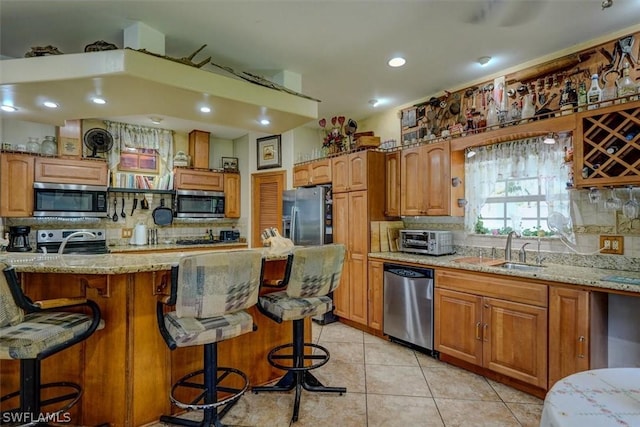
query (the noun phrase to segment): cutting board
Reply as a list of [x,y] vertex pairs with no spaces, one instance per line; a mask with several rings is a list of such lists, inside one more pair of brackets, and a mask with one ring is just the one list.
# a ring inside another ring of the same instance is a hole
[[[380,252],[387,252],[391,251],[391,247],[389,235],[389,229],[401,229],[405,226],[402,221],[380,221]],[[396,250],[397,252],[397,245]]]
[[381,252],[380,237],[380,221],[370,221],[370,227],[371,230],[370,235],[371,245],[370,252]]
[[399,250],[398,245],[399,237],[399,233],[402,228],[403,227],[390,227],[387,229],[388,233],[388,238],[390,250],[392,252],[396,252]]

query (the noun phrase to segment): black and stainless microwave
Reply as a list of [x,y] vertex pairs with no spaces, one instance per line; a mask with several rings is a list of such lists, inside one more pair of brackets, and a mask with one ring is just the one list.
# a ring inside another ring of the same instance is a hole
[[224,192],[194,190],[177,190],[174,205],[175,216],[179,218],[224,218],[225,202]]
[[61,184],[34,182],[34,216],[40,217],[47,216],[70,217],[102,217],[106,216],[107,208],[107,186],[96,186],[73,184]]

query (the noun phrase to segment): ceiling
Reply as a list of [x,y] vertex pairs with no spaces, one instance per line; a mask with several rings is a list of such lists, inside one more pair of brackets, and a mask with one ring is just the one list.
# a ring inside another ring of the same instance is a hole
[[[140,21],[165,35],[166,55],[177,58],[188,56],[204,44],[208,45],[192,59],[197,63],[211,56],[214,63],[271,78],[283,69],[301,76],[303,94],[322,100],[317,109],[319,118],[342,115],[359,121],[385,110],[396,110],[407,103],[476,81],[500,71],[599,37],[636,26],[640,20],[640,0],[613,0],[613,5],[603,11],[600,0],[324,0],[185,0],[179,1],[157,0],[0,0],[0,53],[3,58],[21,58],[34,46],[53,45],[66,54],[83,52],[85,46],[101,39],[123,48],[124,29]],[[408,59],[404,68],[388,68],[386,61],[397,54]],[[247,132],[226,128],[214,136],[232,138]],[[167,116],[160,126],[177,129],[194,123],[172,125],[172,118]],[[483,68],[475,61],[482,56],[492,56],[492,61]],[[150,118],[130,116],[117,119],[146,122]],[[205,65],[202,70],[221,73],[214,65]],[[373,99],[381,101],[375,108],[368,102]]]

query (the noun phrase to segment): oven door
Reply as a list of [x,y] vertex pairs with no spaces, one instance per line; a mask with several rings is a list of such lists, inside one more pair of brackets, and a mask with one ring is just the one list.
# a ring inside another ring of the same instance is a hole
[[175,207],[176,217],[183,218],[224,218],[224,206],[225,200],[223,192],[217,192],[194,190],[178,190],[176,193]]
[[70,184],[57,184],[36,182],[34,185],[34,216],[39,217],[47,216],[62,217],[102,217],[106,216],[107,208],[107,187]]

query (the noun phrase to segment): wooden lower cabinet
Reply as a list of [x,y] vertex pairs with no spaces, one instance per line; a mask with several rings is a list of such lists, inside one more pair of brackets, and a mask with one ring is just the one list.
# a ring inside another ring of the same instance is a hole
[[607,294],[582,290],[551,286],[549,292],[549,389],[560,379],[577,372],[593,369],[607,367],[608,362],[607,351]]
[[[489,275],[448,272],[443,274],[439,271],[436,276],[435,307],[434,317],[435,327],[435,349],[441,353],[543,389],[547,388],[547,329],[546,286],[539,284],[528,285],[520,280],[496,279]],[[505,299],[500,297],[500,285],[505,286]],[[523,301],[533,301],[538,305],[523,303]],[[510,300],[506,299],[507,295],[511,296]]]
[[368,326],[373,329],[380,331],[382,331],[383,325],[383,294],[384,268],[384,263],[380,261],[370,260],[369,262],[368,275]]

